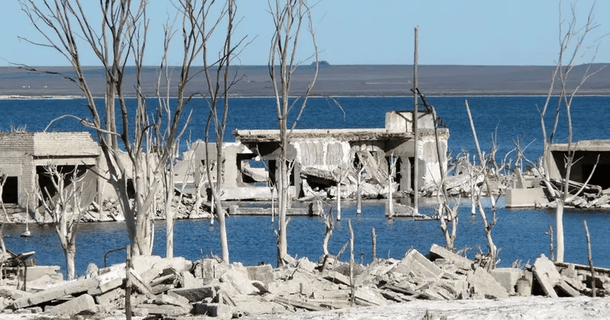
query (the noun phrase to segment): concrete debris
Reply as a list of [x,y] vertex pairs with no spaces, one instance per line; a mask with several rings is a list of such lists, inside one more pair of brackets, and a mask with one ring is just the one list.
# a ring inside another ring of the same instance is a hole
[[[328,255],[315,264],[306,258],[292,260],[288,265],[273,269],[272,265],[244,266],[240,263],[226,264],[213,257],[193,262],[181,258],[167,259],[154,256],[134,258],[134,268],[129,270],[132,285],[130,303],[133,315],[175,317],[194,315],[226,319],[269,314],[277,314],[305,311],[320,311],[358,306],[380,306],[393,303],[408,303],[415,300],[502,299],[514,296],[543,295],[551,297],[590,296],[595,289],[597,296],[607,296],[610,288],[610,269],[595,268],[596,280],[593,285],[589,266],[552,262],[543,255],[525,269],[503,268],[487,270],[468,259],[433,244],[427,257],[416,250],[410,250],[402,260],[378,259],[367,265],[353,265],[354,281],[349,278],[350,264]],[[57,316],[117,315],[125,312],[126,271],[125,264],[119,264],[100,269],[76,280],[41,286],[30,286],[26,292],[7,285],[0,287],[0,309],[11,313],[33,312],[52,317]]]

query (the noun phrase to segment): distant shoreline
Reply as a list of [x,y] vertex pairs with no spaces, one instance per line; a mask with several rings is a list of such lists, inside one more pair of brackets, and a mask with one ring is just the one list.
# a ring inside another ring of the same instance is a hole
[[[64,96],[56,95],[45,95],[41,96],[31,95],[0,95],[0,101],[17,100],[33,100],[83,100],[87,98],[85,96],[69,95]],[[436,98],[441,97],[524,97],[546,97],[546,94],[503,94],[481,93],[474,93],[472,94],[427,94],[426,97],[432,97]],[[308,99],[339,98],[412,98],[412,95],[330,95],[326,96],[317,95],[311,96]],[[251,96],[241,95],[239,96],[230,96],[231,99],[257,99],[274,98],[274,96]],[[581,94],[577,94],[578,97],[610,97],[610,93],[600,93],[596,94],[590,93],[585,93]],[[135,99],[138,97],[132,96],[127,96],[126,99]],[[202,97],[193,97],[192,100],[205,99]],[[103,99],[103,96],[95,96],[94,99]],[[170,99],[177,99],[177,96],[171,96]],[[150,97],[146,99],[154,99],[157,97]],[[298,98],[298,96],[291,96],[291,98]]]
[[[484,66],[420,65],[418,71],[418,87],[426,96],[433,97],[443,96],[456,97],[495,96],[546,96],[549,91],[554,66]],[[409,65],[329,65],[320,68],[311,96],[334,97],[412,97],[413,66]],[[76,84],[57,75],[32,72],[15,67],[0,67],[0,99],[80,99],[83,95]],[[268,70],[265,66],[241,66],[233,69],[236,81],[231,88],[231,96],[235,98],[251,98],[272,97],[274,93]],[[599,64],[600,70],[580,87],[578,96],[610,96],[610,68],[602,68]],[[300,96],[305,94],[314,74],[314,69],[310,65],[296,68],[291,80],[291,95]],[[93,95],[102,98],[105,93],[106,79],[101,67],[87,67],[83,72]],[[142,94],[149,97],[157,97],[157,67],[143,67],[140,80]],[[208,84],[203,73],[198,73],[186,86],[187,95],[205,93]],[[125,70],[123,87],[125,96],[137,96],[133,86],[138,82],[136,70],[130,67]],[[586,65],[574,66],[566,89],[571,92],[587,72]],[[52,71],[72,76],[74,72],[70,67],[48,67]],[[173,78],[169,86],[169,96],[177,96],[177,79]],[[559,88],[558,81],[555,81],[555,93]],[[193,72],[200,71],[199,67],[194,67]]]

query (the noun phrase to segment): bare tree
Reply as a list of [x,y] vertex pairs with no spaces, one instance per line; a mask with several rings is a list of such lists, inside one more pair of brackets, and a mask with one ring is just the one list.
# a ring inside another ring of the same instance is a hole
[[[44,38],[46,42],[34,44],[55,50],[64,56],[74,69],[75,76],[61,75],[79,86],[87,101],[87,106],[91,116],[90,120],[81,119],[82,123],[95,130],[108,168],[106,176],[115,189],[126,218],[126,223],[133,254],[150,254],[152,250],[152,208],[161,183],[158,177],[164,173],[170,155],[175,149],[182,114],[189,99],[185,97],[185,89],[192,76],[189,72],[197,54],[201,51],[202,39],[198,33],[182,28],[183,58],[178,83],[177,102],[170,115],[158,118],[153,121],[166,121],[168,129],[161,142],[154,149],[147,145],[146,136],[154,125],[162,126],[161,122],[151,123],[142,86],[143,58],[149,22],[146,16],[147,1],[116,0],[100,1],[96,17],[86,15],[80,0],[20,0],[22,8],[34,26]],[[104,103],[100,104],[95,99],[86,78],[81,61],[80,45],[92,52],[104,69],[106,77],[106,93]],[[136,95],[135,108],[127,104],[125,86],[132,85]],[[135,72],[135,83],[125,83],[126,65],[133,65]],[[129,199],[128,187],[131,179],[135,192],[134,202]],[[118,141],[119,137],[127,157],[121,156],[122,152]],[[92,24],[93,21],[101,21],[101,26]],[[115,118],[117,103],[119,119]],[[37,71],[45,71],[28,68]]]
[[445,181],[447,177],[447,174],[441,160],[444,155],[442,154],[439,136],[439,128],[444,125],[441,119],[437,115],[434,106],[428,104],[424,95],[420,92],[419,88],[415,88],[414,91],[420,98],[426,110],[426,112],[431,114],[434,122],[434,129],[436,149],[440,175],[440,180],[438,184],[437,200],[439,205],[438,216],[440,223],[440,228],[444,235],[445,239],[445,246],[448,250],[453,251],[455,250],[455,244],[457,233],[459,201],[452,207],[449,204],[450,200]]
[[[290,143],[290,133],[295,127],[307,105],[309,94],[312,89],[318,74],[318,55],[315,38],[315,34],[312,24],[311,9],[306,0],[275,0],[275,3],[268,2],[274,25],[274,29],[271,42],[268,67],[275,98],[279,130],[280,152],[278,181],[276,185],[278,190],[279,228],[277,245],[278,249],[278,266],[283,265],[288,255],[287,240],[287,221],[286,217],[289,199],[289,180],[292,164],[289,160],[287,151]],[[303,25],[307,21],[314,48],[314,60],[315,72],[312,80],[309,84],[303,97],[290,101],[292,75],[295,71],[299,63],[297,56],[297,49]],[[298,114],[289,131],[288,122],[288,116],[295,107],[298,108]]]
[[[572,138],[571,107],[574,98],[583,84],[592,76],[602,69],[591,70],[592,63],[595,59],[600,38],[595,39],[592,46],[587,44],[591,36],[592,31],[599,26],[594,19],[594,4],[590,9],[586,23],[582,26],[578,26],[577,22],[575,5],[571,5],[571,20],[567,21],[567,31],[562,28],[566,25],[561,16],[561,6],[559,10],[560,14],[559,29],[559,41],[560,49],[556,67],[552,75],[549,90],[543,107],[538,109],[540,118],[543,140],[543,180],[556,204],[556,221],[557,261],[564,262],[563,217],[563,211],[566,201],[570,197],[568,189],[572,165],[574,164],[575,148]],[[559,124],[561,111],[565,112],[567,124],[568,155],[565,160],[565,176],[563,182],[562,190],[556,190],[550,182],[550,147],[554,142]],[[569,87],[570,74],[586,55],[590,55],[591,61],[584,66],[584,73],[580,80],[573,87]],[[552,98],[556,98],[556,108],[553,117],[552,126],[549,134],[545,121]],[[556,88],[556,81],[560,82]],[[595,51],[591,54],[591,49]]]
[[[244,38],[235,45],[232,42],[237,6],[235,0],[227,0],[219,16],[226,19],[226,31],[225,40],[221,51],[214,60],[210,59],[210,50],[204,46],[203,59],[204,71],[206,78],[206,100],[209,110],[205,131],[206,170],[211,191],[214,202],[214,208],[210,211],[216,211],[219,222],[219,227],[221,251],[223,261],[229,263],[229,253],[225,217],[225,211],[221,200],[224,175],[224,140],[229,112],[229,93],[231,88],[238,80],[230,71],[231,62],[236,56],[236,51],[240,46]],[[193,21],[201,21],[198,25],[199,30],[205,37],[209,37],[219,25],[219,20],[210,25],[206,24],[206,15],[209,9],[203,11],[203,19],[199,20],[193,15],[189,15]],[[211,182],[212,170],[210,159],[209,145],[212,128],[216,144],[216,183]],[[213,5],[215,1],[209,1],[208,5],[204,0],[204,7]]]
[[88,204],[82,204],[84,189],[88,188],[83,179],[84,175],[79,175],[79,167],[77,166],[69,172],[64,172],[54,164],[47,164],[44,168],[44,174],[48,176],[51,183],[52,189],[45,187],[39,186],[37,192],[38,198],[41,202],[45,211],[51,218],[55,227],[60,243],[65,255],[66,263],[66,271],[68,280],[74,280],[75,274],[76,238],[79,224],[83,215],[87,211],[82,207]]
[[7,180],[8,176],[6,173],[0,171],[0,202],[4,216],[4,218],[0,224],[0,245],[2,252],[2,258],[6,258],[6,245],[5,245],[3,233],[4,223],[11,223],[10,218],[6,209],[2,195],[3,195],[4,186]]

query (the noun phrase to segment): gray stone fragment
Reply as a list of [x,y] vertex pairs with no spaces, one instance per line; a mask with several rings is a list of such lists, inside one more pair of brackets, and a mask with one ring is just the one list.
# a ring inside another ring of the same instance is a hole
[[470,260],[450,251],[443,247],[433,244],[430,250],[430,256],[432,260],[437,258],[441,258],[451,262],[456,266],[463,269],[468,269],[468,270],[472,269],[473,261]]
[[397,273],[407,275],[413,273],[424,278],[440,278],[444,272],[437,266],[416,250],[412,248],[407,254],[391,271]]
[[543,253],[534,263],[533,272],[536,279],[538,281],[546,295],[553,298],[557,298],[558,296],[554,289],[555,285],[557,285],[561,280],[561,276],[557,270],[553,262],[548,259]]
[[480,268],[476,268],[474,272],[467,276],[467,280],[472,291],[473,297],[479,299],[488,298],[492,297],[500,299],[507,298],[509,297],[507,290],[501,285],[484,269],[479,267]]
[[255,266],[250,266],[246,267],[249,279],[259,281],[267,285],[274,281],[273,270],[272,266],[268,264],[263,265]]
[[522,272],[520,269],[512,268],[497,268],[490,271],[490,273],[498,283],[499,283],[506,289],[509,294],[515,294],[515,287],[518,279],[522,276]]
[[97,311],[97,307],[94,300],[92,296],[88,294],[84,294],[78,297],[53,307],[49,307],[44,311],[48,314],[54,316],[58,315],[71,316],[79,314],[93,314]]

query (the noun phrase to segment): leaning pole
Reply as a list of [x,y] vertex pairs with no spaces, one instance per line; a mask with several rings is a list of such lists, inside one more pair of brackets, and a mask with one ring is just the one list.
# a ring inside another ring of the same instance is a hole
[[413,190],[414,194],[413,201],[413,210],[415,215],[419,214],[418,213],[418,205],[419,176],[419,167],[418,160],[419,156],[418,145],[419,136],[418,123],[418,99],[417,95],[418,79],[417,71],[418,65],[418,26],[415,26],[414,33],[414,56],[413,79],[413,121],[414,143],[414,173],[412,178],[413,180]]

